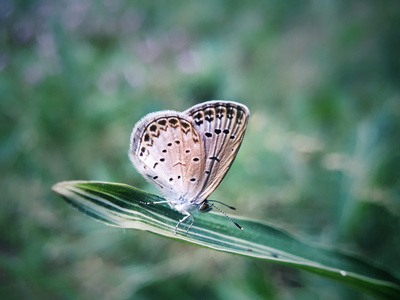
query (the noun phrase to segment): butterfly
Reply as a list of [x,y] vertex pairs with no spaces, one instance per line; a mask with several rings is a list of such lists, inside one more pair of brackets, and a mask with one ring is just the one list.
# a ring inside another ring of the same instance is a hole
[[182,112],[168,110],[151,113],[143,117],[133,128],[130,139],[129,158],[138,171],[149,181],[160,189],[166,200],[155,202],[146,202],[146,204],[166,202],[174,209],[185,215],[178,223],[175,228],[175,233],[180,224],[189,218],[190,224],[187,233],[194,221],[192,211],[197,208],[200,212],[206,212],[214,208],[218,209],[238,227],[243,230],[243,228],[220,209],[209,201],[222,203],[214,200],[207,200],[208,196],[217,188],[232,164],[243,140],[249,117],[249,110],[245,105],[231,101],[214,100],[198,104]]

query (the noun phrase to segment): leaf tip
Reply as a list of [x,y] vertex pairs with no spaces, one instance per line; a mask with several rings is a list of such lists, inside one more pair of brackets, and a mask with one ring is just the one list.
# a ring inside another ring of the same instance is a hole
[[59,182],[55,184],[51,187],[51,190],[55,193],[60,194],[61,192],[62,187],[64,183],[65,182]]

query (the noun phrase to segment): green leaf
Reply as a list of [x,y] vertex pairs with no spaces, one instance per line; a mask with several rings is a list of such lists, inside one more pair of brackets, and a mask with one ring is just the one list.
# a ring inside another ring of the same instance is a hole
[[335,250],[322,247],[301,240],[280,229],[263,222],[242,218],[234,218],[245,229],[241,231],[222,215],[214,213],[199,214],[195,215],[195,222],[187,233],[182,223],[174,234],[175,227],[183,215],[166,205],[160,204],[143,204],[143,202],[153,202],[166,200],[165,199],[124,184],[88,181],[70,181],[58,183],[53,187],[53,191],[60,195],[69,203],[86,214],[109,225],[125,228],[132,228],[149,231],[160,235],[217,250],[265,260],[273,261],[306,270],[337,280],[379,297],[390,299],[395,298],[400,298],[400,280],[384,270],[377,267],[363,259]]

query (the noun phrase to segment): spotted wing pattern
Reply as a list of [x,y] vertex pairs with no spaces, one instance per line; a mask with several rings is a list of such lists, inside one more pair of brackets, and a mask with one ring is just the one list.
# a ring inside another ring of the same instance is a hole
[[203,176],[198,184],[201,185],[200,191],[195,200],[199,204],[206,199],[216,188],[220,183],[229,169],[234,160],[242,142],[248,121],[249,111],[247,107],[239,103],[228,101],[210,101],[194,106],[183,113],[189,119],[200,136],[200,138],[203,142],[205,167]]
[[135,127],[131,135],[130,159],[138,170],[150,181],[160,188],[167,198],[172,201],[179,198],[184,199],[194,198],[198,192],[197,181],[203,172],[203,167],[201,161],[204,151],[203,144],[198,133],[190,122],[181,116],[178,112],[168,111],[164,111],[146,115]]
[[215,189],[220,183],[233,162],[242,141],[248,120],[249,112],[246,106],[232,101],[209,101],[195,106],[181,113],[174,111],[163,111],[149,114],[143,118],[135,125],[131,136],[129,156],[136,168],[151,182],[160,188],[172,206],[184,205],[183,210],[189,210],[196,205],[201,204]]

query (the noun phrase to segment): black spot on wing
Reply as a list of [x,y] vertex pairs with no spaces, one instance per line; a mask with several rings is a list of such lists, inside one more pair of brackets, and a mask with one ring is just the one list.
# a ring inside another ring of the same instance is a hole
[[214,157],[209,157],[209,159],[213,160],[217,160],[215,161],[220,162],[220,159],[216,158],[218,157],[212,156]]

